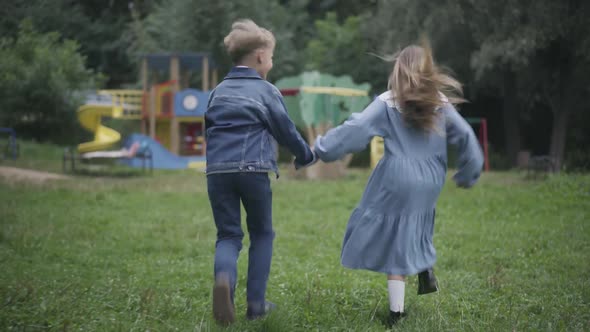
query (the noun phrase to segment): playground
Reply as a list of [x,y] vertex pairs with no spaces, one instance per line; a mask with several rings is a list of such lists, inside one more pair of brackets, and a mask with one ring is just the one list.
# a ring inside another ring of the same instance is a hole
[[[142,90],[101,90],[87,96],[85,103],[78,108],[77,115],[81,126],[93,134],[93,140],[81,143],[76,148],[64,150],[62,170],[76,172],[76,165],[92,162],[96,160],[114,160],[130,167],[165,169],[178,169],[193,168],[204,169],[206,145],[204,137],[204,119],[210,84],[217,85],[217,71],[208,53],[160,53],[143,55],[141,59],[141,74]],[[128,133],[125,138],[117,131],[104,125],[104,119],[139,122],[140,133]],[[195,71],[200,75],[202,85],[200,90],[189,88],[190,77]],[[162,78],[162,73],[166,74],[167,78]],[[119,145],[121,149],[112,149]]]
[[[217,84],[219,78],[215,63],[208,52],[165,53],[145,54],[140,56],[140,67],[141,90],[123,89],[106,89],[86,94],[84,103],[75,110],[79,125],[92,136],[92,140],[79,143],[76,147],[66,147],[62,154],[62,172],[67,173],[87,174],[97,166],[115,164],[145,170],[162,169],[174,170],[191,168],[204,171],[206,163],[205,113],[211,88]],[[296,76],[281,78],[276,84],[284,98],[289,114],[310,145],[314,143],[315,138],[346,120],[352,113],[361,111],[374,97],[369,97],[370,83],[355,83],[350,76],[336,76],[316,71],[308,71]],[[337,179],[346,175],[352,154],[332,164],[319,163],[299,173],[299,178],[316,179]],[[487,120],[483,118],[467,118],[468,122],[477,127],[479,139],[485,158],[484,170],[489,171]],[[11,128],[1,128],[0,133],[8,134],[8,141],[4,148],[3,158],[17,159],[19,153],[16,132]],[[377,137],[370,144],[370,167],[374,168],[383,154],[383,140]],[[110,127],[109,122],[124,128],[137,128],[139,132],[120,132]],[[200,80],[200,89],[191,88],[191,84],[196,78]],[[120,122],[132,122],[132,126],[122,126]]]

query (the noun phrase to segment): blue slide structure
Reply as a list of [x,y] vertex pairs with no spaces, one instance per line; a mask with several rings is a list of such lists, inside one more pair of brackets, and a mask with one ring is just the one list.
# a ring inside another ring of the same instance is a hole
[[[124,147],[128,149],[136,142],[140,143],[139,153],[144,149],[149,149],[152,155],[153,169],[183,169],[192,168],[205,170],[205,156],[179,156],[171,152],[159,143],[150,137],[145,135],[135,133],[126,138],[125,142],[123,143]],[[127,159],[122,159],[121,163],[131,167],[142,168],[142,160],[139,158],[129,158]]]

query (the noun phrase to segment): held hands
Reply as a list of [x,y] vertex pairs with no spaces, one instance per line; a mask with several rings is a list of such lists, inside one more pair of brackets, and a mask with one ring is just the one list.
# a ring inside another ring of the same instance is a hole
[[319,158],[316,152],[312,149],[311,149],[313,156],[313,160],[306,164],[300,164],[297,159],[295,159],[294,164],[296,170],[300,170],[298,169],[309,167],[313,165],[318,162]]

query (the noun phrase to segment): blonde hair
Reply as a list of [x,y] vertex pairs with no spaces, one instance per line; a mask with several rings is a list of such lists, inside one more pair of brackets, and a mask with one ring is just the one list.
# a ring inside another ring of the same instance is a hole
[[444,73],[434,62],[431,48],[427,39],[422,38],[422,46],[412,45],[405,48],[394,57],[394,67],[389,79],[388,86],[400,108],[404,120],[412,127],[429,132],[436,131],[436,121],[439,114],[435,110],[447,102],[454,104],[466,102],[462,97],[462,84],[449,75]]
[[241,19],[233,23],[231,32],[224,38],[224,43],[228,53],[234,63],[238,63],[247,55],[260,48],[274,48],[276,42],[273,34],[268,30],[259,26],[250,19]]

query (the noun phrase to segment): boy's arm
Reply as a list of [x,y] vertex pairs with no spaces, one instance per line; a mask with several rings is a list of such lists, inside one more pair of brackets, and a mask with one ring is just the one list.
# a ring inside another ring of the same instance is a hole
[[273,90],[273,107],[269,107],[266,121],[270,132],[280,145],[286,146],[295,157],[295,164],[296,168],[308,166],[316,162],[315,154],[311,150],[309,146],[301,136],[297,130],[293,122],[288,115],[283,99],[278,90]]
[[474,185],[477,181],[481,173],[484,161],[483,155],[477,139],[471,127],[459,114],[451,104],[446,104],[443,107],[446,123],[447,142],[452,145],[456,146],[458,155],[457,166],[458,170],[453,179],[459,187],[468,188]]
[[[205,117],[205,140],[208,140],[208,132],[210,131],[206,130],[211,127],[212,123],[211,123],[208,115],[206,110],[205,114],[204,119]],[[214,97],[215,89],[213,89],[210,93],[207,103],[207,110],[209,109],[211,102],[212,101]]]
[[376,99],[360,113],[354,113],[341,125],[328,131],[324,136],[319,136],[316,140],[314,150],[318,155],[321,160],[327,162],[334,161],[341,158],[346,154],[360,151],[364,149],[374,136],[386,136],[383,124],[387,123],[387,109],[383,101]]

